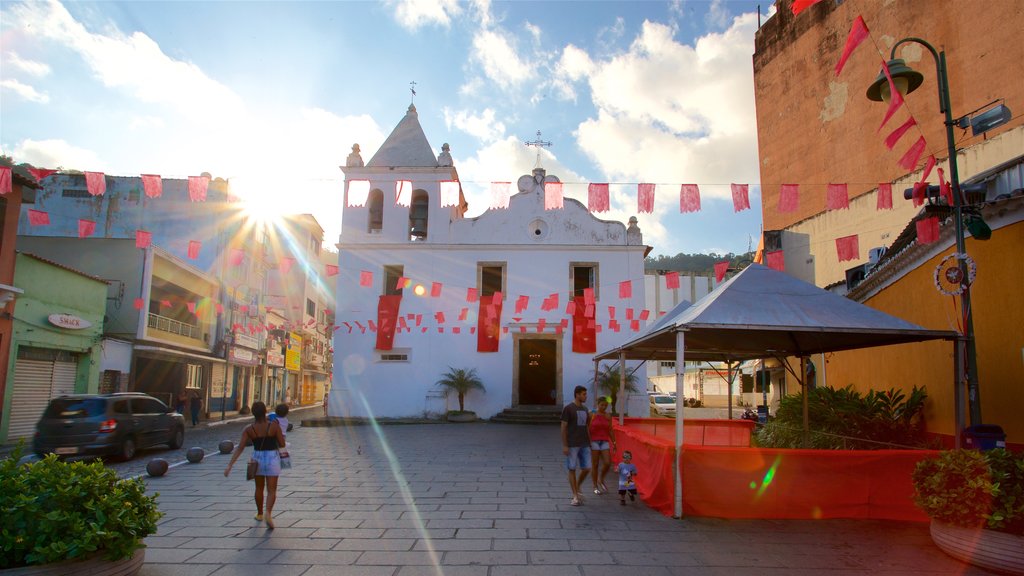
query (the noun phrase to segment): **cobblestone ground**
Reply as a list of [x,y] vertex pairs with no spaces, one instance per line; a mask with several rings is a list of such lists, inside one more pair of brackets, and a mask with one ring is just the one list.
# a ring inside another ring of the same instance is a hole
[[281,476],[274,531],[253,519],[252,483],[244,481],[244,466],[238,465],[227,480],[222,473],[228,457],[213,454],[200,463],[173,467],[166,477],[148,479],[149,491],[160,493],[159,506],[165,513],[157,535],[148,538],[143,576],[251,574],[268,569],[276,576],[361,575],[487,575],[666,576],[676,574],[767,575],[828,573],[885,575],[922,574],[974,575],[987,573],[952,560],[932,545],[925,524],[870,521],[744,521],[691,518],[672,520],[642,505],[620,506],[616,495],[588,495],[583,507],[571,507],[556,427],[476,423],[373,427],[297,428],[288,436],[294,467]]

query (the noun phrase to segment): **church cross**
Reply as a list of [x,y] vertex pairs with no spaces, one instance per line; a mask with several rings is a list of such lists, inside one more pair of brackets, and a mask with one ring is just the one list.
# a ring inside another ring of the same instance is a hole
[[411,100],[411,104],[412,104],[416,95],[415,86],[417,83],[413,80],[411,83],[410,81]]
[[536,140],[532,141],[527,141],[523,143],[527,146],[533,146],[537,148],[537,157],[536,166],[539,167],[540,165],[540,159],[541,151],[544,147],[548,147],[552,146],[552,142],[548,141],[541,140],[541,132],[539,129],[536,134]]

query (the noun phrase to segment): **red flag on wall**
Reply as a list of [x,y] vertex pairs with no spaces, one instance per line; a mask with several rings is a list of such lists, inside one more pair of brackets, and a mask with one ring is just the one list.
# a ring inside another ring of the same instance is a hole
[[382,295],[379,297],[377,321],[378,326],[375,349],[380,350],[389,350],[393,349],[395,331],[397,327],[397,321],[401,300],[401,295]]
[[795,212],[798,208],[799,184],[781,184],[778,208],[779,213],[788,213]]
[[573,316],[573,330],[572,351],[576,353],[589,353],[591,354],[596,352],[596,333],[595,324],[585,315],[586,303],[583,297],[574,298],[575,308]]
[[141,178],[145,195],[150,198],[157,198],[162,196],[162,181],[161,176],[149,174],[141,174]]
[[189,259],[194,260],[198,258],[200,252],[201,246],[201,242],[194,240],[190,240],[188,244],[187,254]]
[[848,236],[835,239],[838,258],[840,262],[859,259],[859,245],[858,234]]
[[876,132],[884,126],[903,103],[903,99],[902,95],[896,88],[889,71],[887,62],[883,59],[882,62],[882,69],[887,79],[890,92],[890,101],[889,106],[881,124]]
[[57,172],[58,170],[41,168],[30,167],[26,169],[31,173],[36,180],[39,181]]
[[442,284],[439,282],[432,282],[431,289],[431,297],[436,298],[441,296],[442,290]]
[[765,253],[767,266],[772,269],[785,272],[784,252],[780,250]]
[[545,204],[545,210],[558,209],[563,209],[563,186],[561,182],[544,182]]
[[609,187],[607,183],[590,183],[588,187],[588,209],[592,212],[604,212],[609,210]]
[[892,187],[891,183],[880,183],[878,187],[877,197],[876,210],[888,210],[892,209]]
[[916,125],[916,121],[915,118],[911,117],[892,132],[885,140],[885,144],[888,149],[892,150],[900,138],[912,127]]
[[193,202],[205,202],[206,200],[209,181],[210,180],[208,176],[188,176],[188,188],[190,200]]
[[499,346],[500,327],[502,307],[502,298],[500,293],[479,297],[479,306],[477,338],[477,352],[498,352]]
[[729,261],[723,261],[714,263],[714,269],[716,281],[720,283],[724,278],[728,270],[729,266]]
[[338,265],[326,264],[325,267],[326,274],[329,278],[337,275],[339,271]]
[[5,166],[0,166],[0,195],[5,195],[11,193],[12,189],[12,171],[11,167]]
[[106,189],[105,182],[105,175],[101,172],[84,172],[88,191],[90,195],[96,196],[104,194]]
[[827,187],[827,210],[849,209],[849,204],[848,189],[846,184],[834,184],[830,183]]
[[84,238],[94,235],[96,225],[95,221],[83,219],[78,219],[78,238]]
[[652,213],[654,208],[655,188],[655,184],[647,183],[640,183],[638,186],[638,213]]
[[490,184],[491,198],[491,208],[495,209],[502,208],[500,209],[508,208],[510,195],[510,182],[493,182]]
[[373,273],[369,271],[363,270],[360,273],[360,281],[359,283],[361,287],[371,287],[373,282]]
[[939,238],[939,218],[934,217],[923,218],[915,222],[916,228],[917,238],[920,243],[925,244],[937,242]]
[[680,277],[679,273],[675,271],[665,273],[666,289],[678,289],[680,286]]
[[152,235],[150,232],[142,230],[136,230],[136,248],[141,249],[146,249],[151,245],[152,241]]
[[680,191],[680,213],[697,212],[701,210],[701,204],[699,188],[697,184],[682,184]]
[[42,226],[49,225],[50,223],[48,212],[31,209],[28,209],[28,218],[30,226]]
[[750,208],[748,192],[748,184],[731,184],[731,188],[734,207],[734,212],[745,210]]
[[632,297],[632,284],[631,280],[619,282],[619,299],[626,299]]
[[840,74],[847,60],[852,53],[868,36],[869,31],[862,17],[858,15],[852,25],[849,33],[840,59],[837,63],[835,69],[836,77]]

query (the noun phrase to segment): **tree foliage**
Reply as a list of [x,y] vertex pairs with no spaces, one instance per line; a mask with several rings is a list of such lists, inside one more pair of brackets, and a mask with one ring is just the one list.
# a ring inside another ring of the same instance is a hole
[[729,260],[731,268],[744,268],[753,261],[754,253],[750,252],[739,254],[730,253],[722,255],[713,252],[708,254],[693,254],[679,253],[674,256],[659,255],[655,257],[648,257],[645,262],[645,270],[650,271],[658,270],[696,273],[701,274],[711,274],[714,270],[714,264],[724,260]]
[[[613,413],[616,413],[616,407],[620,383],[620,372],[618,366],[612,366],[607,364],[603,364],[598,372],[597,385],[597,390],[604,395],[610,396],[610,404]],[[634,372],[627,372],[625,386],[626,391],[631,392],[636,392],[637,388],[636,384],[638,380]]]
[[449,367],[449,370],[435,383],[443,389],[446,397],[452,393],[456,393],[458,398],[460,412],[464,412],[464,399],[466,394],[473,390],[485,391],[485,387],[481,380],[478,376],[475,368],[467,370]]

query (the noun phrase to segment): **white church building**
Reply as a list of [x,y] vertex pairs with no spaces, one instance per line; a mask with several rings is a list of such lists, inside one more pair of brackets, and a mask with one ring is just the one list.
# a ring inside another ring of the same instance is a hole
[[649,322],[645,311],[644,260],[648,250],[634,218],[627,224],[595,218],[581,202],[565,197],[561,208],[545,209],[545,184],[559,181],[539,168],[512,184],[507,208],[492,208],[475,218],[464,217],[468,207],[446,144],[436,157],[420,125],[414,105],[365,166],[355,145],[344,167],[346,197],[343,208],[338,267],[333,387],[328,398],[331,416],[362,417],[420,417],[458,408],[454,395],[445,402],[436,383],[451,368],[475,369],[487,390],[467,395],[465,407],[485,419],[513,406],[560,406],[570,401],[575,385],[593,386],[594,354],[629,340]]

